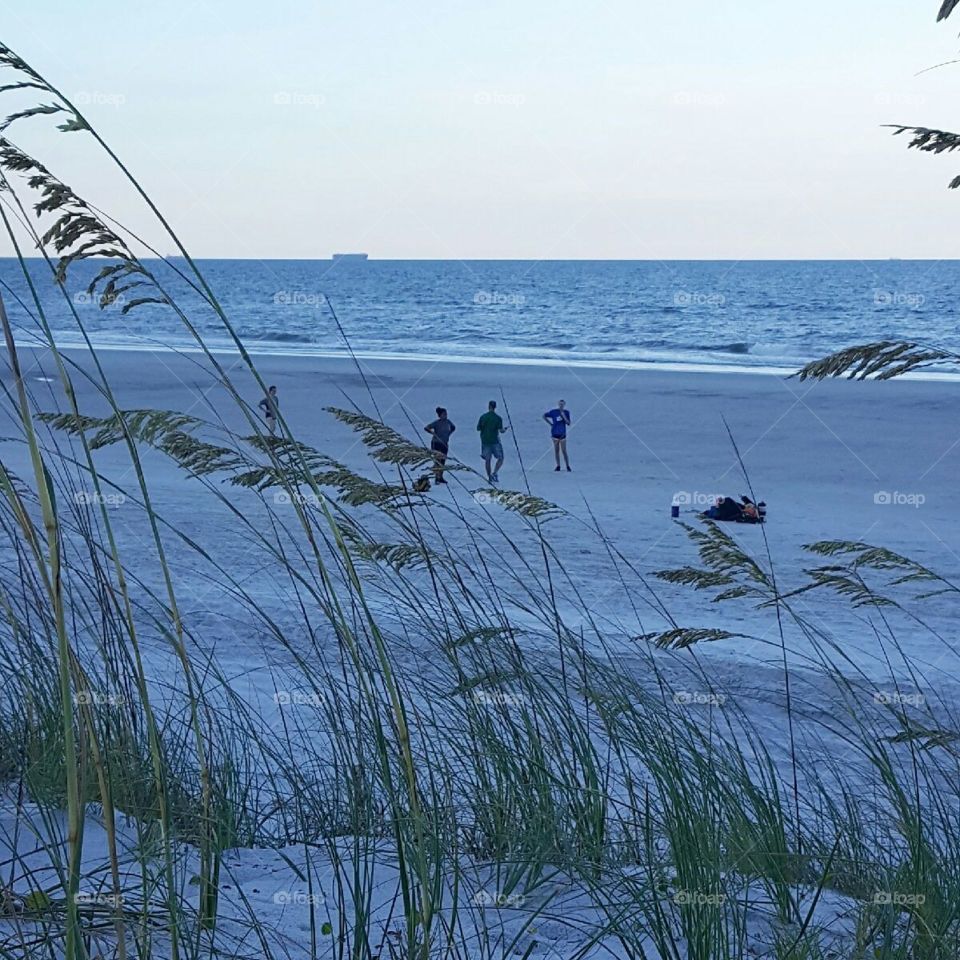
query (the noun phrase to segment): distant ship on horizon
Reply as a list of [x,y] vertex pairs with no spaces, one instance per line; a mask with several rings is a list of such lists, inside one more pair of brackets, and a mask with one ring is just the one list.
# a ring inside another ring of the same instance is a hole
[[332,256],[332,260],[336,261],[341,260],[360,261],[364,261],[368,260],[368,253],[334,253]]

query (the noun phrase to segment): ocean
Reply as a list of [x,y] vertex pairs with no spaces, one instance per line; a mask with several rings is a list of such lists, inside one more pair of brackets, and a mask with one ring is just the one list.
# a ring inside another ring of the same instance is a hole
[[[495,359],[513,362],[543,361],[597,365],[674,364],[696,367],[795,369],[805,362],[854,343],[904,337],[947,347],[955,341],[956,290],[960,287],[960,261],[488,261],[212,260],[197,261],[242,339],[254,353],[337,354],[349,347],[359,355]],[[84,291],[104,261],[75,265],[68,284],[69,294],[92,341],[101,347],[195,347],[181,320],[166,306],[143,305],[122,314],[123,302],[103,309]],[[230,349],[230,339],[212,310],[162,261],[146,261],[188,308],[189,317],[211,347]],[[39,329],[27,286],[14,259],[0,259],[0,284],[19,341],[34,342]],[[44,310],[59,343],[80,343],[78,326],[61,294],[51,287],[47,268],[38,260],[30,263],[41,290]]]

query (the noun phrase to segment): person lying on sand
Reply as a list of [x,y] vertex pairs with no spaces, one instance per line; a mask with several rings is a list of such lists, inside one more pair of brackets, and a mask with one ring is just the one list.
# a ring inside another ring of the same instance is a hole
[[449,450],[449,441],[452,434],[456,429],[455,425],[448,419],[447,410],[442,407],[436,407],[437,419],[430,423],[424,428],[426,432],[432,435],[431,450],[435,453],[436,463],[435,469],[436,483],[443,484],[447,482],[443,476],[443,469]]
[[271,385],[268,389],[267,395],[260,401],[258,406],[264,411],[264,416],[267,427],[271,436],[275,435],[278,413],[278,409],[279,403],[277,393],[277,386]]
[[755,504],[747,496],[742,496],[740,504],[729,496],[718,497],[716,501],[702,516],[708,519],[746,523],[752,523],[765,522],[766,503]]
[[[485,465],[488,482],[493,483],[499,482],[499,469],[503,466],[504,455],[500,435],[510,428],[504,427],[502,418],[496,413],[496,401],[490,400],[488,406],[488,411],[479,418],[477,429],[481,436],[481,455]],[[491,470],[491,459],[496,459],[495,467]]]
[[567,472],[572,471],[567,453],[567,429],[571,424],[571,414],[565,407],[565,401],[560,399],[556,408],[550,410],[543,415],[543,419],[551,425],[551,436],[553,443],[556,462],[555,471],[559,472],[561,468],[560,463],[560,456],[562,452]]
[[707,518],[722,521],[735,521],[740,518],[742,510],[740,505],[735,500],[728,496],[718,497],[713,505],[702,515]]

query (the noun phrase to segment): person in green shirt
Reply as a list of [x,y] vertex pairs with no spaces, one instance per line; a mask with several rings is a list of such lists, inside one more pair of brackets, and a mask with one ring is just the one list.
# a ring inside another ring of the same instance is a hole
[[[492,483],[499,482],[499,470],[503,464],[504,457],[502,444],[500,440],[501,434],[507,432],[508,427],[504,427],[502,418],[496,413],[496,401],[490,400],[487,412],[480,417],[477,426],[481,441],[481,455],[485,465],[488,481]],[[491,461],[495,459],[496,463],[491,471]]]

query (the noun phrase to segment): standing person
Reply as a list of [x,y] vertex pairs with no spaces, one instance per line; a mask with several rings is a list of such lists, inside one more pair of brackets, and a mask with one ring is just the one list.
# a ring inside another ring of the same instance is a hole
[[566,408],[565,401],[561,399],[556,407],[543,415],[543,419],[551,425],[551,437],[553,441],[556,462],[555,471],[559,472],[561,468],[560,463],[560,456],[562,452],[567,472],[571,471],[566,445],[567,429],[571,424],[571,414]]
[[267,427],[272,437],[275,433],[277,423],[279,403],[277,393],[277,386],[271,385],[268,389],[267,395],[260,401],[258,406],[264,411],[264,416]]
[[436,478],[435,483],[442,484],[448,483],[443,476],[443,469],[449,450],[449,441],[452,434],[456,429],[455,425],[448,419],[447,410],[442,407],[436,407],[437,419],[424,428],[426,432],[432,435],[431,450],[435,452],[436,463],[435,470]]
[[[499,482],[499,470],[503,464],[504,456],[500,435],[510,428],[504,427],[502,418],[496,413],[496,401],[491,400],[488,405],[488,411],[480,417],[477,426],[477,430],[480,434],[481,442],[481,455],[484,460],[488,481],[492,483]],[[497,460],[493,470],[491,470],[491,459]]]

